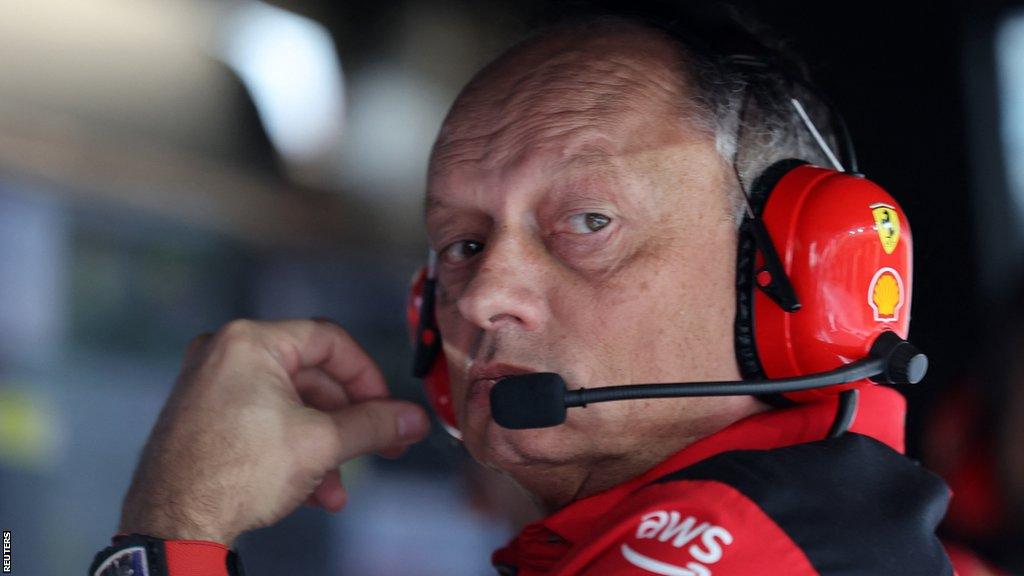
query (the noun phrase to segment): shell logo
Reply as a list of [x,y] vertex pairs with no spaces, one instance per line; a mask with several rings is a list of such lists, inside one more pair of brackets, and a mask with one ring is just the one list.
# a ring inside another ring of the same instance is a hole
[[888,267],[883,267],[876,271],[870,283],[868,294],[868,303],[873,311],[875,321],[884,322],[893,322],[898,321],[900,310],[904,302],[904,288],[902,279],[895,269]]

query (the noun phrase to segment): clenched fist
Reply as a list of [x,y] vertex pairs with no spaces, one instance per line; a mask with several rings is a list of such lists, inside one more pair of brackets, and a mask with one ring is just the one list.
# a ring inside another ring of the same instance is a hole
[[343,329],[329,322],[310,320],[260,322],[240,320],[227,324],[215,334],[196,339],[189,348],[179,378],[149,438],[124,503],[119,531],[173,539],[210,540],[230,545],[240,533],[277,522],[305,501],[336,512],[347,500],[337,467],[353,457],[373,452],[396,453],[425,436],[430,425],[425,411],[412,403],[388,399],[388,390],[378,367]]

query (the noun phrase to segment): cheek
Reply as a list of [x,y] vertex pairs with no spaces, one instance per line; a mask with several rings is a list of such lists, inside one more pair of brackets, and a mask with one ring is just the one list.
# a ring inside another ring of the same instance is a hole
[[594,352],[590,357],[602,373],[622,381],[666,381],[692,376],[720,376],[731,378],[735,369],[732,353],[732,326],[734,314],[734,260],[728,241],[718,243],[715,249],[697,244],[691,249],[676,250],[669,254],[640,258],[617,274],[615,280],[598,286],[587,295],[582,308],[588,312],[578,315],[578,325],[571,330],[584,340],[581,349]]
[[587,386],[597,386],[621,383],[633,373],[632,363],[648,363],[651,350],[646,337],[660,312],[652,295],[653,279],[645,268],[632,262],[618,271],[613,278],[590,282],[563,283],[557,292],[554,314],[559,320],[557,333],[563,337],[552,345],[566,354],[564,359],[577,370],[574,375]]

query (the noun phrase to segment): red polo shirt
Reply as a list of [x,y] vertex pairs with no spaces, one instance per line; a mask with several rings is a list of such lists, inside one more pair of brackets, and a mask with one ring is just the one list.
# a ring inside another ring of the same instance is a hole
[[[858,413],[845,439],[824,441],[837,411],[836,399],[760,413],[744,419],[677,452],[648,472],[613,488],[574,502],[543,520],[530,524],[506,547],[494,553],[492,560],[499,573],[521,576],[586,574],[591,575],[659,574],[683,576],[758,574],[812,575],[840,571],[844,562],[857,562],[856,541],[837,542],[836,551],[814,529],[815,523],[847,522],[849,518],[866,517],[849,523],[854,532],[837,538],[854,537],[863,524],[871,531],[870,521],[887,522],[886,514],[910,516],[912,524],[924,524],[906,532],[921,533],[911,559],[926,563],[923,574],[953,573],[934,539],[934,525],[941,517],[948,492],[935,477],[915,478],[918,473],[932,476],[902,457],[905,401],[895,390],[873,386],[862,391]],[[878,502],[900,502],[908,478],[928,484],[930,499],[914,510],[865,510],[878,491]],[[864,495],[844,484],[854,477],[884,473],[878,482],[865,479]],[[876,568],[844,574],[918,573],[913,571],[879,572]],[[931,513],[916,518],[923,508]],[[851,551],[844,560],[842,547]],[[766,491],[765,484],[778,484]],[[840,502],[853,499],[852,506]]]

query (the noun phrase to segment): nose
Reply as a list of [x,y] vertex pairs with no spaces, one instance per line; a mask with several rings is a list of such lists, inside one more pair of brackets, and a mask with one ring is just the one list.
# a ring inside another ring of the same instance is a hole
[[493,239],[477,257],[480,261],[457,303],[460,314],[477,326],[485,330],[495,330],[502,327],[513,326],[526,331],[534,331],[541,328],[545,314],[545,301],[543,295],[543,255],[530,247],[527,241],[508,236]]

